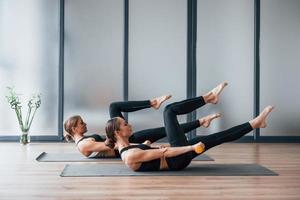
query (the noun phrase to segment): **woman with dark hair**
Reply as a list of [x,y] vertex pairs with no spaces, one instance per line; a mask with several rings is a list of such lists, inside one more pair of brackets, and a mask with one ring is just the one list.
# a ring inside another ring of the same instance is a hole
[[[99,135],[96,134],[88,136],[83,136],[87,131],[86,123],[82,120],[81,116],[77,115],[71,117],[65,121],[64,126],[66,132],[65,135],[65,139],[68,141],[74,140],[77,147],[80,152],[85,156],[91,158],[116,157],[120,157],[117,147],[113,148],[109,148],[109,143]],[[111,118],[115,117],[119,117],[121,119],[125,119],[121,112],[132,112],[147,108],[159,109],[162,103],[172,97],[169,95],[165,95],[160,97],[154,98],[152,100],[138,101],[116,102],[112,103],[109,110]],[[149,144],[155,142],[160,139],[166,137],[165,127],[160,127],[139,131],[134,133],[127,139],[131,143],[142,143]],[[208,126],[211,120],[218,117],[218,115],[211,115],[192,122],[186,123],[180,125],[184,133],[188,132],[202,125],[204,126]]]
[[226,82],[220,84],[215,88],[206,94],[202,96],[173,103],[167,106],[164,111],[164,120],[167,137],[171,147],[159,148],[154,148],[144,144],[134,145],[130,145],[129,140],[132,134],[131,125],[126,122],[123,118],[117,117],[111,119],[107,122],[106,131],[107,136],[110,147],[114,147],[114,143],[117,145],[122,159],[128,167],[135,171],[146,171],[169,170],[180,170],[186,168],[191,162],[193,158],[207,150],[222,143],[232,141],[237,139],[257,128],[262,128],[266,127],[266,118],[273,108],[272,106],[267,106],[260,114],[260,115],[250,121],[221,132],[205,136],[197,136],[191,140],[187,140],[182,129],[179,124],[177,119],[177,115],[187,114],[208,103],[217,104],[221,92],[227,84]]

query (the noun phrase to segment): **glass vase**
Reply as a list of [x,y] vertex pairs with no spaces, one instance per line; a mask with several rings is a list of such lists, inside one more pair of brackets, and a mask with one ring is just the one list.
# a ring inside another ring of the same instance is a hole
[[30,141],[29,131],[22,131],[20,138],[20,144],[25,145],[29,143]]

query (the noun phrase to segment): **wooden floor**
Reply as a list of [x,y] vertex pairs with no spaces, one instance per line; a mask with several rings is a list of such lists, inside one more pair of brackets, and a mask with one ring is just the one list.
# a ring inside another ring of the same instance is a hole
[[25,200],[62,199],[83,199],[87,200],[92,199],[185,199],[249,199],[253,200],[264,199],[300,199],[300,144],[244,144],[238,143],[228,144],[224,144],[208,151],[207,154],[215,158],[214,162],[209,161],[204,163],[257,163],[267,167],[280,174],[277,176],[254,176],[250,177],[244,176],[222,177],[218,176],[172,177],[154,177],[107,177],[73,178],[63,178],[59,176],[66,163],[41,163],[34,160],[42,151],[51,152],[75,152],[74,144],[52,143],[33,143],[27,146],[22,146],[16,143],[0,143],[0,200],[13,200],[20,199]]

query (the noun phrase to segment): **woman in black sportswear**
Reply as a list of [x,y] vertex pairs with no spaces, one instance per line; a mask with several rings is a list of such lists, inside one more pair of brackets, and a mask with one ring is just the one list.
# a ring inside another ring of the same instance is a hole
[[154,148],[148,145],[143,144],[135,145],[130,145],[129,140],[132,134],[131,125],[127,123],[124,119],[117,117],[111,119],[107,122],[106,131],[109,146],[113,148],[115,143],[117,145],[122,159],[128,167],[135,171],[146,171],[169,170],[180,170],[186,168],[194,157],[213,147],[223,143],[235,140],[241,137],[256,128],[262,128],[266,127],[266,118],[273,108],[272,106],[267,106],[260,114],[260,115],[250,121],[221,132],[205,136],[198,136],[190,140],[187,140],[182,129],[179,124],[177,119],[177,115],[186,114],[208,103],[217,104],[221,92],[227,84],[226,82],[220,84],[215,88],[213,90],[202,96],[173,103],[167,106],[164,111],[164,120],[167,137],[171,147],[158,148]]

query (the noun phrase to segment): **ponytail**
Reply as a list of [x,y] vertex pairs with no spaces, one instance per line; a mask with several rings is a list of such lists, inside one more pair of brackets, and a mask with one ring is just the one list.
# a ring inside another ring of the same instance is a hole
[[107,121],[107,123],[105,129],[107,138],[105,142],[106,146],[107,146],[112,149],[114,148],[116,141],[115,135],[115,131],[118,131],[120,128],[120,123],[117,117],[113,118]]
[[73,136],[72,135],[68,133],[64,133],[64,140],[68,142],[74,141]]
[[64,138],[67,142],[74,141],[72,128],[76,126],[77,123],[81,117],[78,115],[74,115],[76,116],[73,116],[67,119],[64,124],[64,128],[66,132],[64,134]]
[[112,139],[106,138],[105,142],[104,142],[106,146],[112,149],[115,147],[115,143]]

